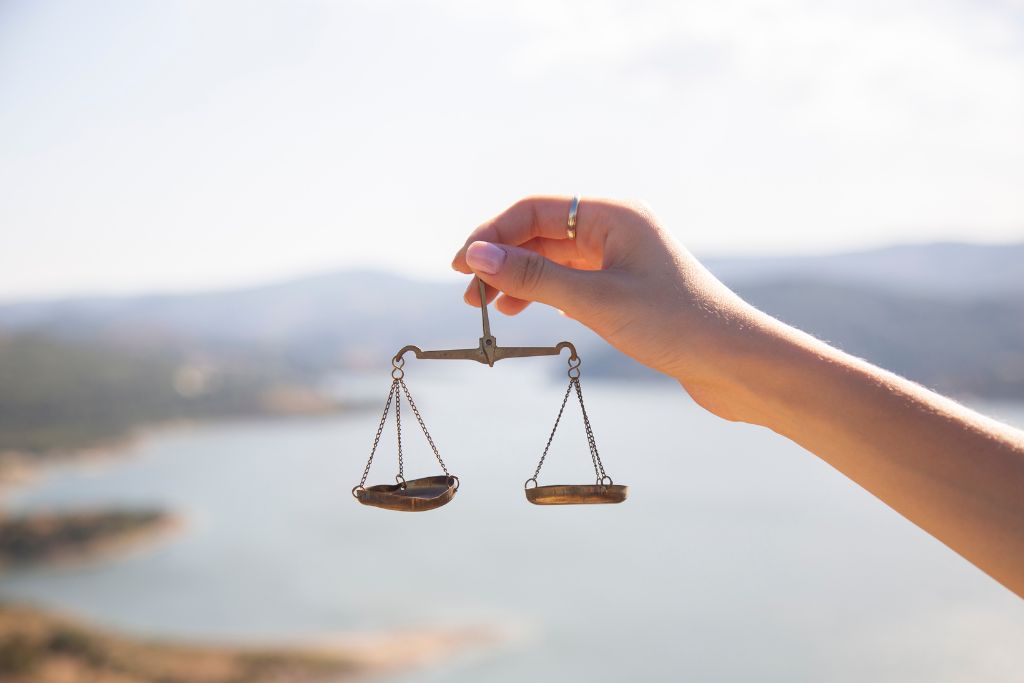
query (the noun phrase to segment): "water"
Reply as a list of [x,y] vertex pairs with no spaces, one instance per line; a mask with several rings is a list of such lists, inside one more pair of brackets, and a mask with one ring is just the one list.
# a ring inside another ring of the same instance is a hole
[[[642,386],[583,381],[587,405],[609,474],[632,487],[630,500],[619,506],[540,508],[525,503],[521,483],[531,475],[565,388],[528,364],[510,362],[489,370],[479,366],[412,364],[407,380],[461,489],[452,504],[431,513],[401,514],[357,506],[349,492],[361,473],[377,416],[366,413],[340,417],[227,424],[163,433],[112,465],[66,469],[15,495],[13,508],[158,503],[187,516],[186,531],[166,542],[99,565],[8,574],[0,587],[4,597],[30,600],[134,632],[171,637],[255,640],[439,625],[498,624],[515,636],[504,646],[406,676],[402,681],[748,681],[949,681],[1022,680],[1024,672],[1024,603],[799,447],[763,429],[723,422],[698,409],[675,385]],[[590,464],[580,418],[574,405],[555,439],[541,483],[589,482]],[[407,477],[433,474],[429,451],[406,411]],[[394,474],[393,431],[387,431],[370,482],[390,481]],[[381,374],[348,385],[383,402],[389,379]],[[1024,424],[1024,409],[1003,406],[1003,417]]]

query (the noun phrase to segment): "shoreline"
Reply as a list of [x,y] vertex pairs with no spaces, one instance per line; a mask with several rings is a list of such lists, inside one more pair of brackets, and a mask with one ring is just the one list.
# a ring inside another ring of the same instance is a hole
[[309,643],[244,645],[133,637],[114,630],[87,624],[75,618],[27,606],[0,603],[0,672],[9,683],[58,683],[69,680],[87,680],[97,683],[162,683],[170,679],[180,683],[220,683],[224,681],[244,681],[254,683],[276,683],[283,680],[305,683],[375,679],[440,665],[447,658],[493,647],[506,640],[497,629],[486,627],[430,628],[379,634],[341,634]]

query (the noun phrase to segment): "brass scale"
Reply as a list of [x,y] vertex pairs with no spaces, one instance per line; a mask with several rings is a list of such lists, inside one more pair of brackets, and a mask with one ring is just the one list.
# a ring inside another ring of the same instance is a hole
[[[459,487],[459,478],[449,472],[404,381],[405,354],[410,351],[419,359],[471,360],[492,366],[502,359],[559,355],[563,349],[569,349],[568,367],[569,383],[552,430],[534,473],[524,484],[526,499],[533,504],[546,505],[622,503],[628,495],[628,486],[614,484],[604,469],[585,408],[579,380],[581,361],[572,342],[562,341],[551,347],[499,347],[490,330],[484,283],[477,278],[480,296],[483,333],[477,348],[424,351],[413,345],[404,346],[392,359],[392,384],[361,480],[351,491],[360,504],[391,510],[415,512],[437,509],[451,501]],[[595,484],[571,485],[538,485],[538,478],[569,397],[575,391],[581,409],[595,476]],[[410,480],[404,479],[401,421],[402,395],[406,399],[443,472],[439,475]],[[393,484],[365,485],[392,405],[396,423],[398,454],[398,473]]]

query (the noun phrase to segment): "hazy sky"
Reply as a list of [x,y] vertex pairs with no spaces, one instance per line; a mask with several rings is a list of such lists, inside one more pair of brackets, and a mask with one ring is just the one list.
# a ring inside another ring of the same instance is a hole
[[452,253],[473,226],[525,193],[546,192],[645,198],[683,241],[699,253],[815,251],[931,239],[1006,240],[1024,237],[1024,1],[824,1],[536,2],[210,2],[60,2],[4,0],[0,10],[0,297],[211,287],[259,281],[341,266],[384,267],[414,275],[445,276]]

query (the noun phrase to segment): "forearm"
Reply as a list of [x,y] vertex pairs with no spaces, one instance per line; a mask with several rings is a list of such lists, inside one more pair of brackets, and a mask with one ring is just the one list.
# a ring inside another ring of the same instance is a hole
[[1024,433],[984,417],[930,391],[833,348],[755,311],[744,334],[748,337],[733,364],[729,384],[737,419],[763,425],[805,447],[1020,595],[1024,596]]

